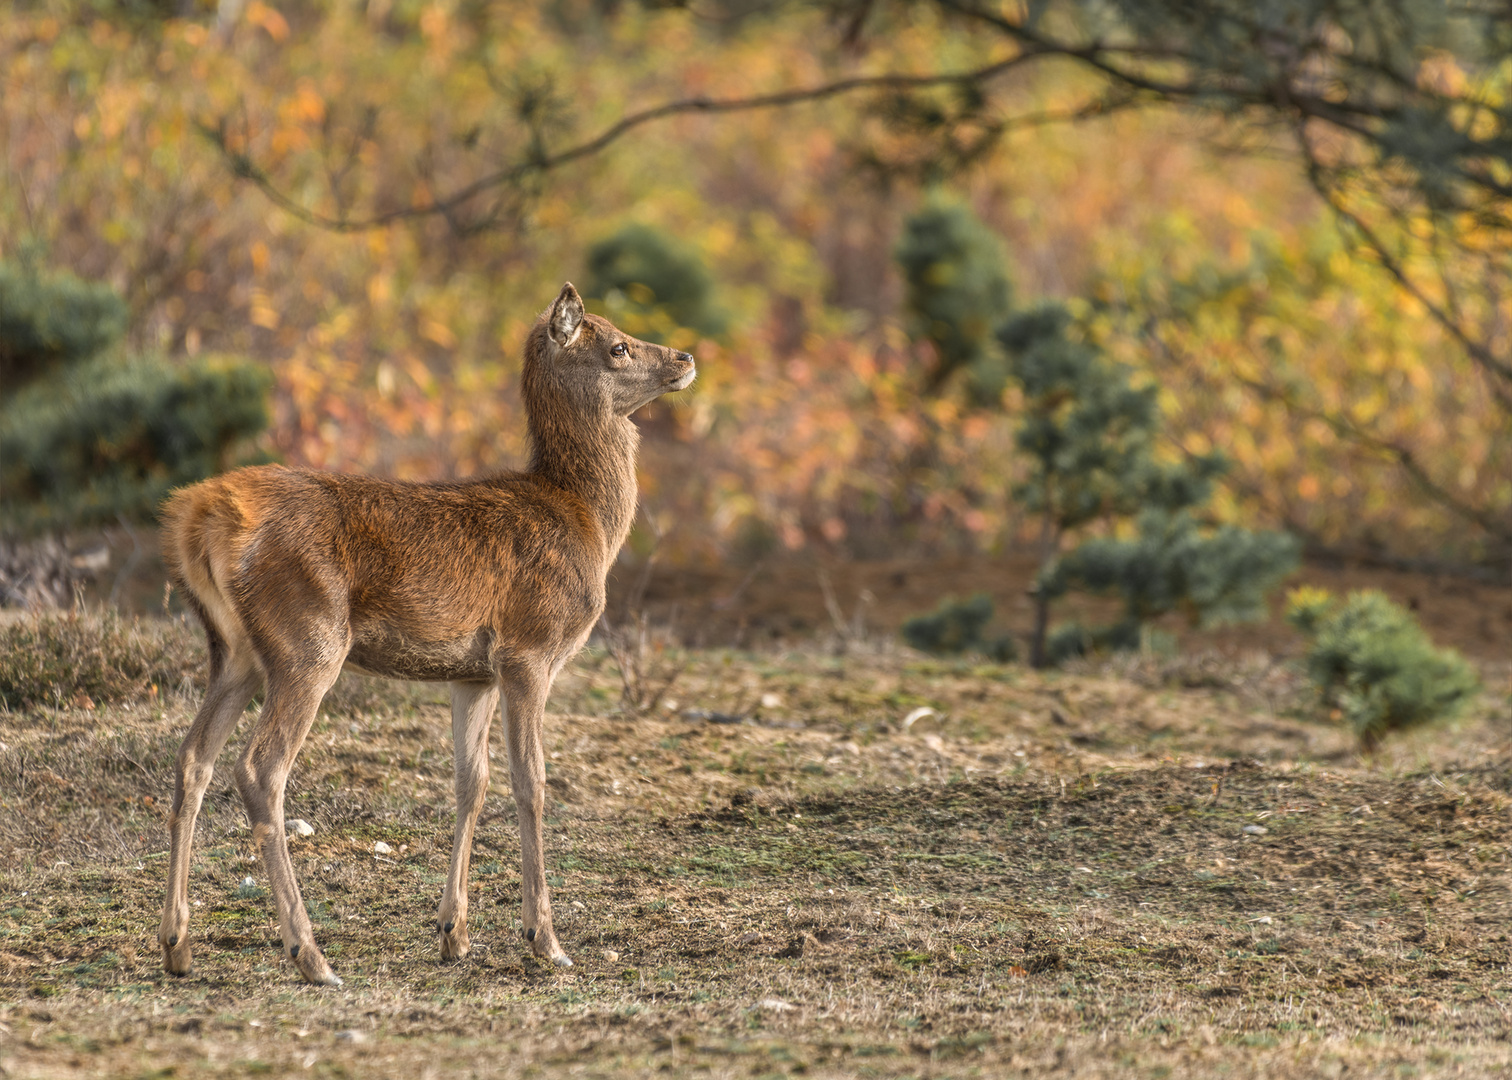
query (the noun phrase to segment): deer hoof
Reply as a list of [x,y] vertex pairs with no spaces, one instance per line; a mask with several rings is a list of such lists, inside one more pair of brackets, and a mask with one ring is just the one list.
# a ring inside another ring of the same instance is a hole
[[175,934],[162,944],[164,970],[170,975],[181,977],[189,974],[192,966],[192,955],[189,942]]
[[292,946],[290,950],[290,958],[304,979],[311,984],[329,986],[342,986],[342,981],[334,972],[318,949],[313,946],[306,947]]
[[573,962],[565,953],[560,953],[550,958],[552,963],[558,967],[563,968],[568,968],[573,966]]
[[441,958],[446,961],[462,960],[470,953],[470,944],[464,940],[459,940],[449,935],[443,935],[441,939]]

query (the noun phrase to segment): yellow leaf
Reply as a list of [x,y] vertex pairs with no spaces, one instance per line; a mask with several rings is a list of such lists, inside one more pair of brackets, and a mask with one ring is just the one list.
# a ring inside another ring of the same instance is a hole
[[457,335],[445,324],[435,319],[428,319],[421,324],[421,332],[423,337],[443,348],[450,349],[454,348],[458,342]]

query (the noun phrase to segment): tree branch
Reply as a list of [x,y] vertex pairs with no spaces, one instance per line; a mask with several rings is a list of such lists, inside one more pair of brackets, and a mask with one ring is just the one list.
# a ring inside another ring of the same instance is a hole
[[[1433,300],[1415,278],[1410,275],[1402,261],[1393,254],[1379,235],[1362,217],[1344,204],[1336,188],[1328,183],[1324,175],[1325,169],[1305,139],[1299,139],[1307,167],[1306,172],[1311,185],[1338,218],[1353,229],[1392,277],[1411,295],[1422,304],[1429,313],[1466,351],[1476,363],[1499,380],[1498,387],[1512,387],[1512,365],[1496,356],[1484,343],[1472,337],[1468,330],[1441,305]],[[1503,393],[1499,388],[1497,396],[1504,406],[1512,409],[1512,402],[1503,397]]]
[[[335,232],[355,232],[381,227],[400,220],[437,215],[449,215],[468,202],[491,189],[514,185],[531,176],[544,174],[598,153],[637,128],[672,116],[694,113],[717,114],[792,107],[868,90],[910,91],[950,85],[972,85],[985,82],[1036,56],[1035,50],[1026,47],[1012,56],[969,71],[918,75],[896,73],[848,78],[821,85],[741,98],[713,98],[701,96],[676,100],[625,115],[588,140],[552,154],[538,146],[527,159],[486,175],[441,198],[360,218],[326,215],[298,203],[279,188],[268,173],[245,152],[231,148],[224,118],[213,126],[201,122],[199,131],[225,155],[235,175],[254,184],[278,207],[304,222]],[[1012,123],[1015,127],[1098,114],[1102,107],[1095,101],[1082,109],[1033,114]]]

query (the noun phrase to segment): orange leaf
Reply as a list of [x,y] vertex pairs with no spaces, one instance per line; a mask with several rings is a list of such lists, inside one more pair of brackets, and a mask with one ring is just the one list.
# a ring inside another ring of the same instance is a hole
[[246,18],[248,22],[263,29],[277,42],[282,42],[289,37],[290,29],[286,20],[277,10],[258,0],[253,0],[246,9]]

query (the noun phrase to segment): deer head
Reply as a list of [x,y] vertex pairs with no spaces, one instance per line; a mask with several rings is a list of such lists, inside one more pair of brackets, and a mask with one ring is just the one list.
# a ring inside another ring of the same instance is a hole
[[534,351],[541,365],[570,396],[585,404],[593,402],[617,416],[627,416],[664,393],[688,388],[696,375],[693,355],[629,336],[605,319],[587,313],[574,285],[566,283],[538,328],[540,348]]

